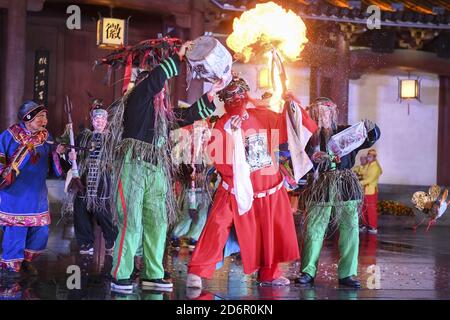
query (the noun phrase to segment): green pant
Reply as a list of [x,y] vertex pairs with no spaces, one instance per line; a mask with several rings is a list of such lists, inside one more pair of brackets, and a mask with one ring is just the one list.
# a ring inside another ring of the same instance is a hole
[[[359,201],[353,200],[343,202],[343,208],[339,210],[339,240],[339,244],[340,258],[338,266],[338,273],[339,279],[357,275],[358,260],[359,240],[358,215],[358,207]],[[306,235],[302,252],[302,272],[314,277],[316,276],[318,262],[326,230],[330,220],[331,212],[333,207],[332,202],[313,206],[308,211],[308,217]]]
[[[206,196],[205,191],[200,189],[200,190],[195,191],[196,197],[195,196],[196,201],[192,204],[189,203],[189,197],[185,196],[183,205],[181,218],[175,227],[172,233],[172,238],[179,238],[184,237],[192,239],[198,242],[198,240],[206,222],[208,210],[208,204],[206,200],[207,194]],[[189,209],[193,209],[197,210],[198,219],[194,221],[189,214]],[[189,189],[186,193],[191,192]]]
[[138,254],[138,250],[142,242],[144,268],[142,274],[144,279],[160,279],[164,277],[163,258],[168,224],[166,210],[167,179],[162,169],[146,162],[134,161],[127,155],[122,168],[119,184],[116,205],[118,216],[119,233],[116,242],[113,261],[112,274],[115,279],[129,279],[134,267],[134,256]]

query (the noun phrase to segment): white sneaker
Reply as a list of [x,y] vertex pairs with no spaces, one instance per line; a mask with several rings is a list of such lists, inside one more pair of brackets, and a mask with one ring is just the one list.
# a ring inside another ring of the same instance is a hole
[[173,283],[163,279],[142,279],[142,285],[143,289],[150,289],[164,291],[172,291],[173,287]]
[[377,229],[368,228],[367,231],[368,233],[373,234],[377,234]]
[[92,245],[82,245],[80,248],[80,254],[85,255],[83,254],[93,255],[94,251],[94,249]]
[[261,287],[262,286],[289,286],[290,284],[290,280],[282,276],[278,278],[271,281],[268,281],[260,282]]
[[202,281],[201,277],[198,276],[194,274],[188,274],[186,282],[186,286],[189,288],[202,288]]
[[191,288],[187,287],[186,290],[186,298],[191,300],[194,299],[198,298],[201,294],[202,290],[201,288]]
[[133,292],[134,285],[131,279],[126,279],[120,280],[112,279],[111,284],[111,291],[119,293],[129,294]]
[[275,279],[271,282],[273,286],[286,286],[290,285],[290,280],[282,276],[276,279]]

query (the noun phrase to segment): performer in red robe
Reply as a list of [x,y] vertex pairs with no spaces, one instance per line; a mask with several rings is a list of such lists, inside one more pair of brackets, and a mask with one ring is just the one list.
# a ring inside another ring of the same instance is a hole
[[[217,263],[223,260],[223,250],[232,227],[234,225],[240,248],[244,272],[248,274],[258,271],[258,281],[274,285],[289,285],[290,281],[282,276],[278,264],[298,259],[299,255],[298,245],[292,212],[288,195],[283,186],[283,178],[274,154],[274,149],[287,142],[286,119],[285,113],[276,113],[264,107],[249,108],[250,104],[247,97],[248,86],[243,79],[236,78],[218,95],[225,103],[226,114],[219,119],[215,125],[210,144],[210,154],[221,177],[222,181],[215,195],[209,216],[192,257],[189,267],[187,283],[188,287],[201,288],[202,284],[201,278],[212,278]],[[243,163],[237,163],[240,151],[245,151]],[[242,132],[241,141],[233,140],[233,135]],[[247,177],[245,171],[246,163],[249,169]]]

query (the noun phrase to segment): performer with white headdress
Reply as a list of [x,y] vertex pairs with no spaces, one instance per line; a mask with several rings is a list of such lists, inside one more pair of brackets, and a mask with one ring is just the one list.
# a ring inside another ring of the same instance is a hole
[[106,254],[111,255],[117,235],[117,227],[113,222],[113,215],[110,206],[110,195],[111,185],[112,163],[108,163],[100,162],[100,151],[106,140],[111,138],[110,132],[106,128],[108,121],[108,113],[100,99],[94,99],[91,107],[90,116],[93,130],[85,129],[77,138],[76,145],[83,149],[77,154],[74,150],[69,153],[70,160],[78,162],[78,171],[84,186],[83,190],[68,190],[75,193],[70,199],[74,197],[74,224],[75,234],[80,250],[80,254],[93,254],[95,236],[93,226],[93,219],[100,225],[105,241]]

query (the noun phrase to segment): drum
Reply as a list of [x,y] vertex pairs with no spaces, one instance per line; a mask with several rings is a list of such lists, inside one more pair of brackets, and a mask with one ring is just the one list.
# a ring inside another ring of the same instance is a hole
[[194,47],[186,53],[187,63],[188,61],[188,72],[187,79],[189,84],[191,79],[201,79],[213,83],[220,79],[224,79],[224,86],[228,85],[232,78],[231,70],[232,64],[232,57],[228,50],[216,39],[210,36],[202,36],[194,40]]

